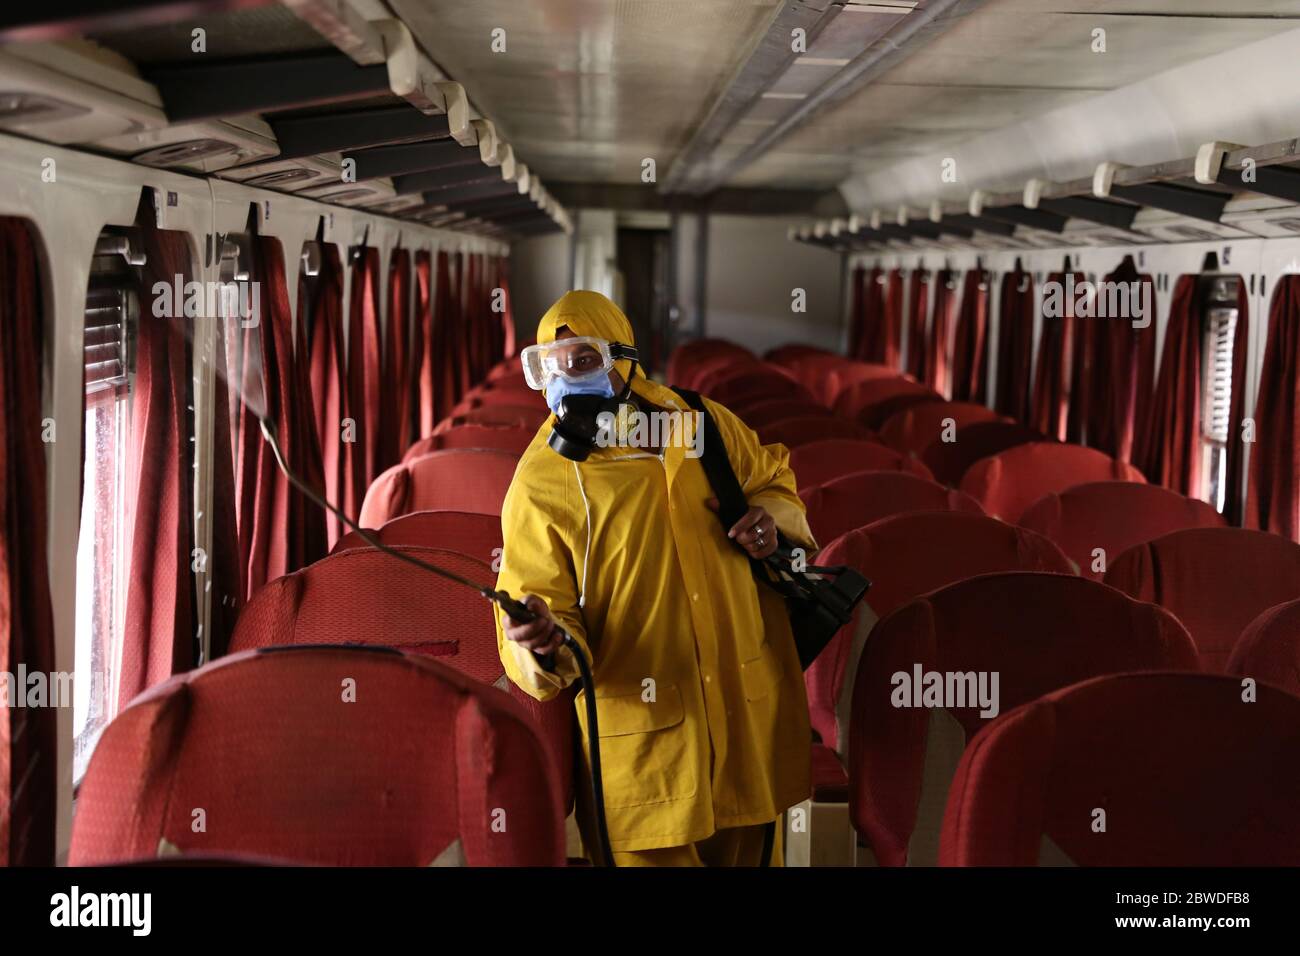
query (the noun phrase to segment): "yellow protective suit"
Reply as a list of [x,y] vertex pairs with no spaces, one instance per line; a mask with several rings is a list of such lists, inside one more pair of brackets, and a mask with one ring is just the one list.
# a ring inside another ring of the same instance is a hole
[[[538,594],[593,661],[607,817],[613,850],[630,851],[677,846],[702,840],[719,829],[769,822],[810,794],[810,726],[803,678],[782,598],[754,581],[744,553],[727,537],[717,517],[704,503],[713,495],[702,466],[682,441],[669,443],[662,455],[626,447],[598,448],[580,465],[561,456],[545,444],[554,418],[545,422],[522,458],[504,503],[500,587],[514,595]],[[811,549],[815,547],[783,445],[762,446],[754,433],[724,407],[708,401],[748,501],[766,508],[789,539]],[[540,319],[537,342],[553,342],[557,328],[632,345],[631,324],[612,302],[596,292],[568,292]],[[497,619],[499,652],[509,678],[536,699],[549,699],[579,676],[571,654],[562,647],[553,672],[544,671],[533,653],[506,639]],[[632,391],[661,408],[691,410],[677,394],[638,373]],[[594,846],[587,787],[579,787],[579,821],[589,848]],[[575,707],[586,743],[585,702],[580,694]],[[631,363],[620,360],[616,368],[626,380]]]

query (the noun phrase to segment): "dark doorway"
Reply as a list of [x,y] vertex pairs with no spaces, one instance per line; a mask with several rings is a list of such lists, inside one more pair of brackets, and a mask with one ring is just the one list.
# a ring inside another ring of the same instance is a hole
[[660,369],[665,358],[665,333],[667,326],[668,298],[668,266],[670,246],[670,231],[665,229],[619,227],[616,236],[616,265],[623,278],[625,311],[632,324],[644,368],[648,375]]

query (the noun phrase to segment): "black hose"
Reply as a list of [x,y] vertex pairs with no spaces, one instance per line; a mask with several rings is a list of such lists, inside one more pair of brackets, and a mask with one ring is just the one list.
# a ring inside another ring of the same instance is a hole
[[606,820],[600,752],[597,705],[594,689],[594,679],[588,662],[580,646],[574,638],[561,630],[564,635],[563,642],[572,652],[578,665],[583,686],[588,724],[589,746],[594,809],[604,865],[608,867],[616,866],[614,859]]

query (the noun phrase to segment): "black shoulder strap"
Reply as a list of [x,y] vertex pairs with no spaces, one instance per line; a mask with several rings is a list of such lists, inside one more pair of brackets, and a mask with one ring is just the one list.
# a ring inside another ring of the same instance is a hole
[[719,516],[725,530],[729,530],[747,513],[749,506],[741,486],[730,463],[724,441],[716,422],[707,409],[699,393],[688,389],[674,388],[675,392],[679,395],[695,410],[700,413],[703,427],[701,462],[713,490],[719,502]]

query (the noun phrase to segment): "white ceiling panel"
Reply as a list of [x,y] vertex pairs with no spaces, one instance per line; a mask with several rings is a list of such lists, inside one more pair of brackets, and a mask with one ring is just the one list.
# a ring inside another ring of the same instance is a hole
[[[519,157],[546,180],[639,183],[643,158],[655,158],[661,178],[777,14],[777,0],[387,0],[435,61],[469,90],[476,106],[495,121]],[[831,187],[851,171],[928,154],[1300,25],[1300,0],[991,0],[872,83],[816,114],[730,180],[735,185]],[[845,11],[834,17],[812,44],[803,62],[795,62],[723,137],[712,163],[717,168],[756,140],[872,44],[865,24],[881,30],[906,20],[906,16]],[[493,53],[493,29],[505,30],[506,51]],[[1105,29],[1106,52],[1093,52],[1093,30]]]
[[[664,171],[756,41],[777,9],[775,0],[475,0],[389,0],[391,4],[440,66],[467,86],[477,106],[492,118],[523,160],[545,180],[570,181],[588,178],[597,169],[600,181],[639,183],[642,159],[652,156]],[[492,52],[493,29],[505,30],[505,52]]]

